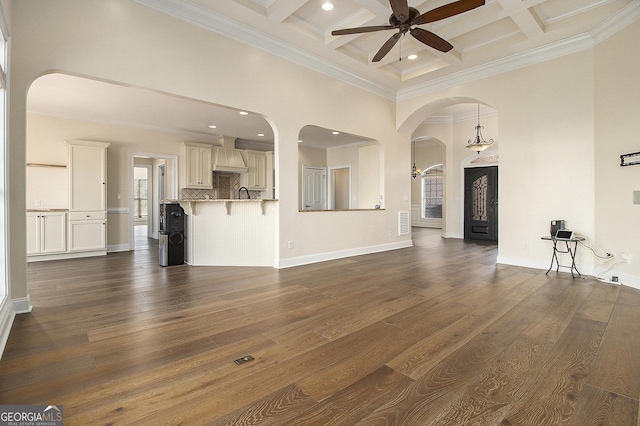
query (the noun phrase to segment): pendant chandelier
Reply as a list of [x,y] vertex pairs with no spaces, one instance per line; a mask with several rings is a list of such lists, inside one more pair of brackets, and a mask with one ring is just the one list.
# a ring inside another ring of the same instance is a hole
[[416,143],[415,139],[412,141],[413,145],[412,165],[411,174],[412,178],[416,178],[416,177],[421,175],[422,174],[422,170],[416,168],[416,164],[415,159],[416,161],[416,155],[415,151]]
[[474,139],[470,139],[466,147],[477,152],[478,154],[482,151],[486,149],[494,143],[494,139],[489,139],[488,141],[484,140],[481,130],[484,128],[480,124],[480,106],[478,103],[478,123],[476,127],[476,135]]

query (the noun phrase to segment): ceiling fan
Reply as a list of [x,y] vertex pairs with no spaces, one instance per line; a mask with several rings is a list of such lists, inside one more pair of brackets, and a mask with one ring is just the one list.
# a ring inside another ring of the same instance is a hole
[[459,0],[434,9],[422,14],[415,8],[408,6],[407,0],[389,0],[390,5],[393,12],[388,20],[390,25],[370,26],[337,30],[332,31],[333,36],[364,33],[384,30],[399,29],[396,33],[387,40],[372,59],[373,62],[378,62],[392,49],[402,36],[408,32],[417,40],[437,50],[447,52],[454,48],[451,44],[437,35],[427,30],[415,26],[437,21],[457,15],[484,5],[485,0]]

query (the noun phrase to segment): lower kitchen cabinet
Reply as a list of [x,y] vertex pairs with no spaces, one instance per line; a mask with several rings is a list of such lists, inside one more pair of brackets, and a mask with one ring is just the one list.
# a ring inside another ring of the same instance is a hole
[[106,250],[106,212],[69,212],[69,252]]
[[52,254],[65,252],[67,236],[66,232],[67,212],[29,212],[27,215],[27,255]]

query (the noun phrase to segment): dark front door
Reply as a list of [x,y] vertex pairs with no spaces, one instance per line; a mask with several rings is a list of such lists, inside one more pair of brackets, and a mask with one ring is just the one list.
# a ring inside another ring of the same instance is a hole
[[464,207],[465,226],[464,235],[465,239],[474,239],[496,241],[498,240],[498,166],[491,167],[471,168],[465,170],[465,196]]

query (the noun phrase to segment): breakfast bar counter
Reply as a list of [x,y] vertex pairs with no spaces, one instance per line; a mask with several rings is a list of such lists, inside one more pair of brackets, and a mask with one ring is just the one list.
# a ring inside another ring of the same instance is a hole
[[202,200],[180,200],[180,204],[183,208],[187,216],[185,242],[185,259],[188,264],[196,266],[274,266],[276,250],[276,214],[279,200],[265,199],[204,199]]

